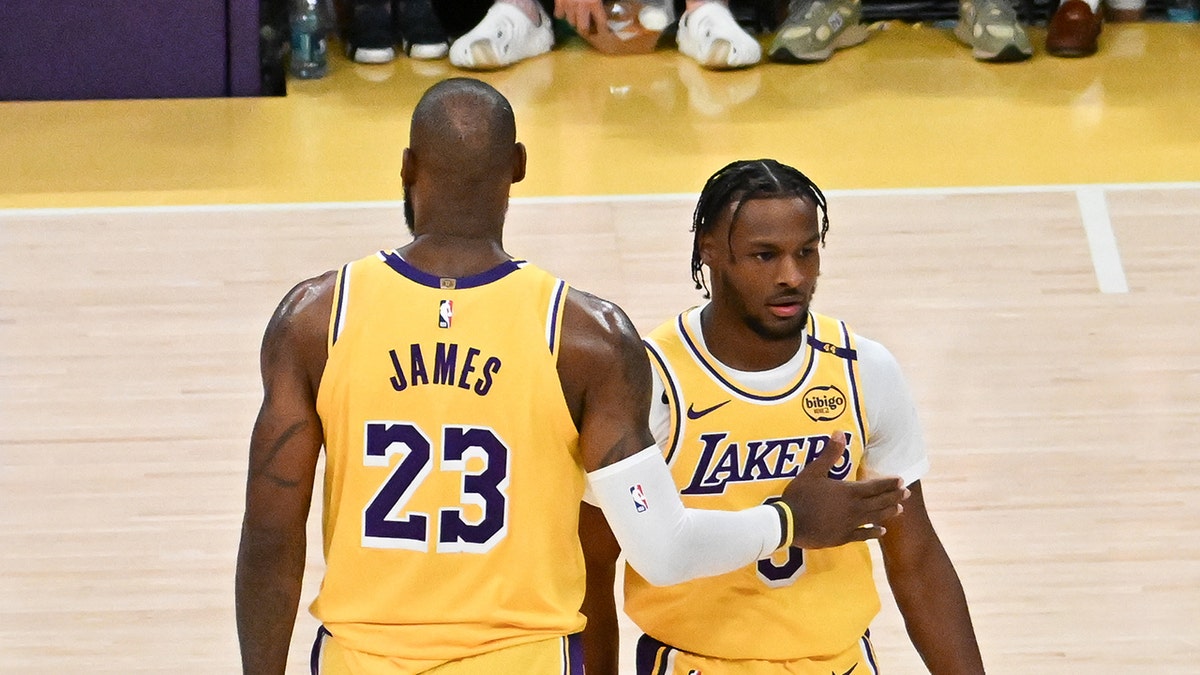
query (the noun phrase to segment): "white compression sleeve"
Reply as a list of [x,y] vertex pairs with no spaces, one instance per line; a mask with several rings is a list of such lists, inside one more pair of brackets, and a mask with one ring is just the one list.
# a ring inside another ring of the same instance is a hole
[[630,565],[651,584],[662,586],[729,572],[771,555],[778,547],[782,538],[780,515],[775,507],[764,505],[736,512],[684,508],[660,449],[652,447],[587,475],[591,492],[606,518]]

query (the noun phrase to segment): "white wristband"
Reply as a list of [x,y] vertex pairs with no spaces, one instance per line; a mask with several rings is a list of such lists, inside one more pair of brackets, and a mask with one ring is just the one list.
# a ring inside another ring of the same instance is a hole
[[779,545],[782,535],[779,513],[775,507],[763,505],[736,512],[685,508],[659,449],[652,446],[632,456],[587,474],[590,490],[632,567],[653,585],[670,585],[696,578],[727,573],[771,555]]

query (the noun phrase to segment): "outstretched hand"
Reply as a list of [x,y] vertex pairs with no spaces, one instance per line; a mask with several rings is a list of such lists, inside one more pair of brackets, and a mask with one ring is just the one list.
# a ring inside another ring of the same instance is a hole
[[606,10],[602,0],[555,0],[555,16],[570,23],[580,35],[595,33],[601,30],[608,31],[606,19]]
[[841,458],[846,446],[846,435],[836,431],[820,454],[798,474],[784,490],[782,498],[792,510],[794,521],[793,546],[807,549],[833,547],[851,542],[879,538],[886,532],[880,524],[904,511],[901,503],[910,495],[901,478],[893,476],[857,481],[846,481],[830,478],[828,474]]

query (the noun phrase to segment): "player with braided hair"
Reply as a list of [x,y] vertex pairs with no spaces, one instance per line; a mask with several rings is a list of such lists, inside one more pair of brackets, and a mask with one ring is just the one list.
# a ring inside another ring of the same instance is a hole
[[[694,213],[692,276],[709,301],[660,326],[645,340],[656,375],[649,424],[686,506],[701,509],[742,508],[771,501],[800,469],[820,460],[829,484],[849,485],[879,474],[899,475],[912,493],[899,516],[884,520],[880,545],[890,585],[914,645],[933,674],[984,672],[962,585],[925,509],[920,480],[929,466],[913,400],[894,357],[882,345],[852,332],[844,323],[811,310],[828,220],[824,193],[799,170],[770,159],[737,161],[719,170],[705,185]],[[631,568],[625,570],[625,611],[644,633],[637,646],[637,675],[689,674],[788,675],[870,674],[878,672],[867,629],[880,607],[866,541],[795,544],[730,573],[656,588]],[[585,511],[582,529],[588,563],[585,645],[612,645],[617,635],[613,585],[617,547],[592,509]],[[793,515],[799,523],[839,518],[836,494],[815,492]],[[601,656],[612,648],[588,652],[588,675],[616,672]]]
[[[791,196],[811,199],[820,212],[820,241],[822,246],[829,226],[826,202],[823,192],[808,177],[796,169],[772,159],[759,159],[751,161],[736,161],[724,167],[708,179],[694,212],[692,230],[695,234],[692,257],[692,276],[698,290],[705,290],[705,298],[710,297],[703,279],[702,262],[699,248],[700,236],[711,232],[720,216],[721,209],[732,203],[734,211],[730,222],[737,222],[738,213],[745,202],[758,198]],[[732,238],[732,227],[728,236]]]

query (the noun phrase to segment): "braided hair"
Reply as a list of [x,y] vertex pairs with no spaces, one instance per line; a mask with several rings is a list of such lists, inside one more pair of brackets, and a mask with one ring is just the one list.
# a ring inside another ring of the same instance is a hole
[[692,277],[697,289],[705,291],[704,297],[709,299],[710,293],[703,275],[700,248],[700,237],[714,229],[720,214],[730,203],[736,204],[730,222],[730,239],[741,207],[750,200],[761,198],[794,197],[813,201],[821,213],[820,240],[823,246],[829,224],[825,196],[813,181],[797,169],[771,159],[737,160],[725,166],[710,177],[702,190],[694,214],[691,232],[695,232],[691,265]]

